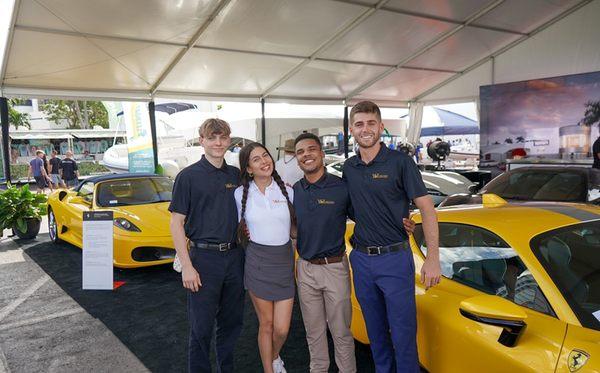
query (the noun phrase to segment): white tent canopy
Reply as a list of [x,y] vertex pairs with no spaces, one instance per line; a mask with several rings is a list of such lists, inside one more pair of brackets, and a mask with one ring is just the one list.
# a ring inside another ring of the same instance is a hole
[[405,106],[411,102],[448,102],[452,100],[472,100],[478,96],[478,87],[483,84],[599,70],[600,62],[596,39],[600,32],[600,0],[380,0],[126,0],[16,0],[0,71],[0,96],[51,96],[105,99],[199,98],[301,102],[351,102],[369,98],[385,106]]

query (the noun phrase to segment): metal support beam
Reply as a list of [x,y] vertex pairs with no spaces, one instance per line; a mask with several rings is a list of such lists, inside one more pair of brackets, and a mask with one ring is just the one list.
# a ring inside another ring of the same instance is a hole
[[387,70],[361,85],[347,95],[346,100],[348,100],[357,95],[374,84],[401,68],[409,62],[422,55],[434,47],[447,39],[486,14],[504,2],[506,0],[497,0],[486,6],[471,16],[464,22],[458,25],[452,29],[440,35],[424,46],[412,54],[401,61],[395,66]]
[[156,126],[155,109],[155,101],[150,101],[148,105],[149,117],[150,121],[150,125],[152,144],[153,151],[154,165],[155,173],[158,172],[158,159],[157,136]]
[[343,121],[344,149],[344,155],[346,159],[348,158],[349,148],[349,127],[348,106],[344,104],[344,117]]
[[217,6],[205,22],[201,26],[192,37],[188,43],[185,48],[180,51],[166,68],[161,75],[157,80],[152,86],[150,90],[150,94],[153,95],[156,91],[160,85],[167,77],[176,66],[183,58],[187,54],[191,51],[194,46],[198,41],[202,35],[212,22],[230,2],[232,0],[221,0]]
[[501,48],[490,55],[485,57],[462,71],[420,94],[410,101],[418,101],[446,85],[460,77],[481,66],[491,60],[492,60],[492,83],[495,84],[495,62],[495,58],[514,47],[542,31],[593,1],[594,0],[583,0],[537,28],[531,32],[529,34],[518,39]]
[[390,0],[380,0],[377,4],[363,12],[351,22],[323,43],[309,56],[264,91],[262,95],[263,98],[269,95],[277,88],[288,80],[297,73],[305,66],[316,59],[318,55],[365,20],[386,3]]
[[2,153],[4,174],[3,176],[6,182],[11,182],[10,167],[10,160],[9,127],[9,118],[8,99],[4,97],[0,97],[0,117],[1,125]]
[[263,98],[260,100],[261,104],[261,142],[263,146],[266,146],[266,128],[265,107],[265,99]]
[[[387,6],[383,6],[381,9],[383,11],[415,17],[430,20],[443,22],[460,25],[463,21],[455,19],[437,16],[429,14],[412,11],[404,10]],[[526,35],[526,33],[514,30],[474,23],[469,26],[476,28],[500,32],[513,34],[518,35]],[[367,7],[372,7],[372,5],[363,3],[363,2],[355,0],[331,0],[338,2],[356,5]]]

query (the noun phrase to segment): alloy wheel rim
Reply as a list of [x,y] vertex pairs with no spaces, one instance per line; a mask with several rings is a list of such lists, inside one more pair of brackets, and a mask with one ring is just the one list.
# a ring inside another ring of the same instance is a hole
[[54,215],[52,211],[50,211],[49,216],[49,231],[50,237],[53,241],[55,239],[56,235],[56,231],[57,227],[56,226],[56,222],[54,218]]

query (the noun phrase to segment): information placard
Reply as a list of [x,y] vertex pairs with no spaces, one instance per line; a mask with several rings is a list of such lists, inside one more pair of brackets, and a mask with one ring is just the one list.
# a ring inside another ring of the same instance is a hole
[[82,278],[82,288],[92,290],[113,290],[113,211],[98,211],[96,212],[83,212],[83,233]]

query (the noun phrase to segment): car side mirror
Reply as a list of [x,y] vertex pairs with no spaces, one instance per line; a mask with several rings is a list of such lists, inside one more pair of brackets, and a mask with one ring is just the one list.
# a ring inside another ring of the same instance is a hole
[[482,295],[463,300],[460,304],[460,314],[467,318],[480,323],[496,326],[503,328],[503,330],[499,337],[498,342],[508,347],[514,347],[522,334],[526,326],[525,320],[528,316],[519,306],[509,301],[498,296],[488,295]]

